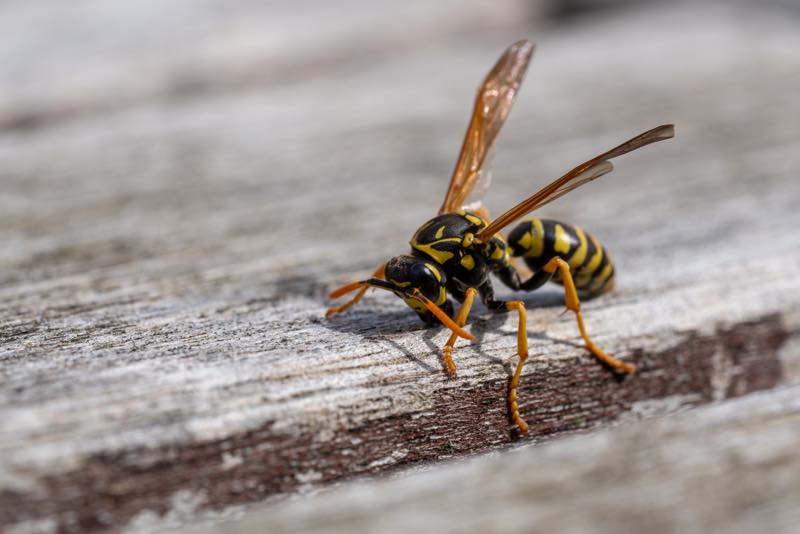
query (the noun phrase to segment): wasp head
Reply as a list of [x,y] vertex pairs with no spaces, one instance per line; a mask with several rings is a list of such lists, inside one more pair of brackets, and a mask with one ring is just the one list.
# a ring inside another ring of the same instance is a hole
[[446,276],[441,267],[431,261],[408,255],[401,255],[389,260],[385,267],[385,277],[393,292],[402,298],[406,304],[414,310],[425,323],[432,324],[439,324],[439,320],[423,302],[420,295],[439,307],[442,311],[451,316],[453,311],[452,305],[447,298],[446,287]]

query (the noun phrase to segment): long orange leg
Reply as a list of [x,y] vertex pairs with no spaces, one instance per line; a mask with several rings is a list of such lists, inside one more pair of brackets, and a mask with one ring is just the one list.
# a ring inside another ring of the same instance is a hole
[[[331,306],[326,312],[326,318],[330,318],[332,315],[343,312],[359,302],[363,297],[369,286],[355,282],[341,287],[333,291],[329,295],[329,299],[335,299],[358,288],[358,292],[348,301],[338,306]],[[383,279],[384,277],[384,265],[380,265],[373,273],[373,277]]]
[[596,358],[605,363],[617,371],[629,374],[635,372],[636,368],[634,364],[628,363],[609,355],[602,350],[589,338],[585,328],[582,315],[580,309],[580,303],[570,270],[569,265],[562,259],[558,257],[553,257],[542,269],[551,273],[558,269],[560,272],[565,291],[565,299],[566,307],[575,313],[576,318],[580,332],[586,347]]
[[513,421],[523,433],[528,432],[528,424],[520,417],[517,395],[517,388],[519,384],[523,367],[528,357],[527,329],[526,312],[522,301],[509,301],[504,304],[509,311],[517,310],[519,318],[517,348],[519,360],[510,384],[508,395],[508,401]]
[[[470,287],[466,289],[465,297],[455,319],[456,324],[460,327],[464,325],[472,306],[474,298],[477,292],[475,288]],[[443,360],[446,372],[452,377],[457,376],[456,368],[452,358],[452,351],[455,343],[458,336],[453,332],[443,348]]]

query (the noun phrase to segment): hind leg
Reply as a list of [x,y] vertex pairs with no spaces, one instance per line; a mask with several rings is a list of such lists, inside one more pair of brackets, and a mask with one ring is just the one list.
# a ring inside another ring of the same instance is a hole
[[542,271],[551,274],[558,269],[560,273],[565,292],[565,299],[566,307],[575,314],[580,333],[586,347],[595,357],[615,370],[624,373],[631,373],[635,372],[636,366],[630,363],[624,362],[614,357],[609,355],[599,348],[589,337],[586,331],[580,307],[580,302],[570,270],[569,266],[566,261],[558,257],[554,257],[543,267]]
[[575,314],[581,336],[587,349],[598,359],[617,371],[625,373],[632,373],[636,370],[635,365],[620,360],[607,354],[594,343],[587,334],[580,308],[580,302],[568,263],[561,258],[556,256],[550,259],[543,267],[527,280],[523,282],[516,271],[510,266],[500,266],[495,272],[503,283],[514,290],[532,291],[540,287],[551,279],[557,269],[560,273],[565,292],[565,301],[567,308]]

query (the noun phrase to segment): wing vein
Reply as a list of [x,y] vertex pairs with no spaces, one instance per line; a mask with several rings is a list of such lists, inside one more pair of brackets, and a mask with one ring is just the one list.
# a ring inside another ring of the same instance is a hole
[[668,139],[674,137],[674,125],[668,124],[651,129],[579,165],[498,217],[475,237],[485,242],[502,229],[530,212],[599,177],[611,171],[613,167],[609,160],[627,153],[652,143]]
[[486,160],[497,136],[509,113],[526,71],[533,51],[533,45],[525,39],[512,45],[506,50],[486,76],[478,91],[472,114],[444,200],[439,210],[439,214],[456,211],[461,208],[483,174],[488,179],[489,175],[488,168],[482,173]]

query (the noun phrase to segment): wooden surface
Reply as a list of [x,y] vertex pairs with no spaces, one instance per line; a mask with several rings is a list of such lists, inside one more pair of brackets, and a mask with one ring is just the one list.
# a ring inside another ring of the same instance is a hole
[[[564,433],[676,410],[797,381],[800,376],[800,212],[800,105],[800,34],[797,21],[781,12],[753,11],[745,7],[655,7],[552,27],[512,2],[488,11],[477,2],[433,8],[421,0],[394,14],[353,2],[337,10],[335,30],[326,4],[278,10],[253,2],[234,9],[180,2],[164,12],[156,1],[125,9],[91,1],[69,9],[56,2],[9,2],[0,7],[3,61],[0,115],[0,524],[18,532],[118,528],[150,519],[194,516],[327,486],[338,481],[533,442]],[[655,124],[676,122],[677,138],[620,159],[615,172],[551,205],[542,214],[582,225],[612,250],[619,272],[618,291],[584,305],[589,332],[609,352],[640,364],[640,374],[620,381],[588,357],[556,287],[526,295],[531,354],[520,389],[521,411],[533,430],[521,439],[508,422],[504,396],[515,355],[515,319],[476,309],[470,326],[478,342],[457,345],[458,380],[444,377],[438,355],[447,333],[426,328],[392,295],[375,294],[349,314],[325,321],[325,292],[406,249],[409,236],[439,206],[466,122],[475,86],[503,47],[524,35],[540,44],[525,85],[500,140],[488,205],[496,214],[569,167]]]
[[[452,463],[422,472],[403,474],[390,481],[351,484],[308,499],[300,499],[252,509],[239,518],[206,526],[193,523],[182,531],[205,534],[222,530],[234,534],[256,532],[371,532],[402,533],[411,531],[462,532],[570,532],[623,533],[660,532],[693,533],[719,532],[749,534],[754,532],[795,533],[800,519],[800,489],[798,443],[800,436],[800,388],[794,387],[755,395],[687,413],[602,431],[460,463]],[[133,529],[145,530],[155,524],[142,517]]]

